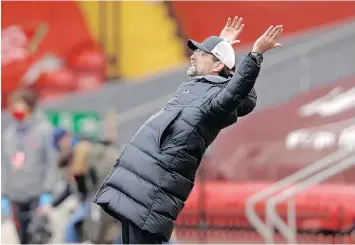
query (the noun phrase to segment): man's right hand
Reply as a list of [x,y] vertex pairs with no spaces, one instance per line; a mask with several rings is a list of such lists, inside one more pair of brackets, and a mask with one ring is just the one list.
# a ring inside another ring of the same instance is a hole
[[244,26],[244,24],[242,24],[243,20],[243,18],[238,18],[238,16],[236,16],[233,21],[232,23],[231,18],[228,18],[227,22],[220,34],[220,37],[227,41],[232,45],[237,44],[235,43],[240,43],[240,40],[236,40],[243,30]]
[[262,54],[267,51],[277,47],[281,47],[282,46],[280,43],[276,43],[279,38],[283,30],[283,26],[282,25],[278,25],[276,26],[270,26],[266,31],[254,44],[252,52]]

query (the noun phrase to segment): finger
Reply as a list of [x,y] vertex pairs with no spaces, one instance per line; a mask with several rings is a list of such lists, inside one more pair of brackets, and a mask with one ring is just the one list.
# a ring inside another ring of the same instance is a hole
[[240,28],[236,29],[237,33],[236,31],[236,36],[237,36],[242,32],[244,28],[244,23]]
[[233,45],[241,42],[239,41],[241,40],[235,40],[231,42],[231,45]]
[[234,28],[237,23],[238,19],[238,15],[237,17],[236,15],[231,25],[231,27],[233,27]]
[[280,26],[279,25],[275,26],[269,33],[268,35],[271,39],[273,37],[276,32],[280,29]]
[[275,48],[282,47],[282,44],[280,43],[275,43],[272,48]]
[[278,31],[274,34],[273,39],[273,40],[277,41],[275,40],[278,40],[279,37],[283,31],[282,26],[281,26]]
[[270,37],[269,35],[270,40],[269,38],[270,42],[275,43],[276,43],[277,39],[278,35],[279,36],[281,29],[282,28],[279,28],[275,31],[277,32],[272,33]]
[[233,28],[238,29],[242,26],[243,18],[240,18],[236,24],[237,25]]
[[273,38],[275,34],[275,32],[276,34],[279,29],[278,25],[277,27],[276,25],[270,32],[268,36],[269,39],[272,40],[273,40]]
[[263,35],[264,36],[268,36],[271,31],[273,27],[273,25],[271,25],[265,32]]
[[227,20],[226,27],[230,27],[231,25],[231,20],[230,16]]

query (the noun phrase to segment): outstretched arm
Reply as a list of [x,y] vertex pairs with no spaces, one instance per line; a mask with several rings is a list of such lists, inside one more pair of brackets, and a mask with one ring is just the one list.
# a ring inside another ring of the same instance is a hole
[[237,70],[231,79],[228,84],[216,97],[211,100],[211,105],[212,113],[218,115],[216,114],[224,113],[229,114],[235,111],[242,103],[247,97],[253,88],[260,71],[260,66],[256,62],[256,57],[252,53],[248,53],[243,59]]
[[[244,29],[243,18],[238,18],[238,16],[235,16],[233,20],[229,17],[227,20],[226,24],[222,30],[220,34],[220,37],[227,41],[232,45],[239,43],[241,41],[237,39],[243,30]],[[237,109],[237,115],[240,117],[244,116],[248,114],[253,111],[256,106],[257,96],[254,87],[251,91],[241,104]]]
[[237,70],[226,87],[214,97],[211,101],[211,110],[213,114],[217,115],[221,113],[229,114],[237,110],[237,109],[247,97],[253,88],[260,71],[260,67],[262,59],[262,54],[268,50],[278,47],[282,44],[276,43],[283,29],[281,25],[276,27],[270,26],[268,29],[255,43],[252,52],[248,53],[242,60]]

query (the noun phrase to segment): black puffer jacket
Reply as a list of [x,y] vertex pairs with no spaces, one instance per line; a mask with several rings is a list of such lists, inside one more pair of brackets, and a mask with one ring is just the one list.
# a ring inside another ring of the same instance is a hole
[[[173,229],[173,223],[182,209],[194,185],[195,174],[205,151],[221,130],[237,121],[236,111],[238,106],[243,114],[250,112],[255,106],[256,95],[253,91],[247,102],[243,102],[252,90],[260,69],[253,60],[252,56],[248,53],[243,59],[236,73],[230,81],[218,76],[210,76],[196,77],[192,80],[181,84],[176,93],[175,97],[169,101],[167,105],[146,121],[126,147],[114,167],[110,172],[94,199],[94,202],[101,206],[106,212],[119,219],[123,218],[131,221],[144,230],[161,235],[169,240]],[[240,107],[243,103],[244,108]]]

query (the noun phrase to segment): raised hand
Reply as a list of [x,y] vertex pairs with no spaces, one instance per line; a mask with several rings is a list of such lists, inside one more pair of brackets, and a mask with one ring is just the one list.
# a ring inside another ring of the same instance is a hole
[[238,16],[236,16],[232,22],[231,18],[229,17],[225,26],[221,32],[220,35],[220,37],[232,44],[240,43],[240,40],[236,40],[237,38],[243,30],[244,26],[244,24],[242,24],[243,20],[243,18],[238,18]]
[[254,52],[262,54],[267,51],[277,47],[281,47],[283,45],[282,44],[277,42],[283,30],[283,26],[281,25],[273,26],[271,25],[262,36],[258,38],[254,44],[252,52]]

